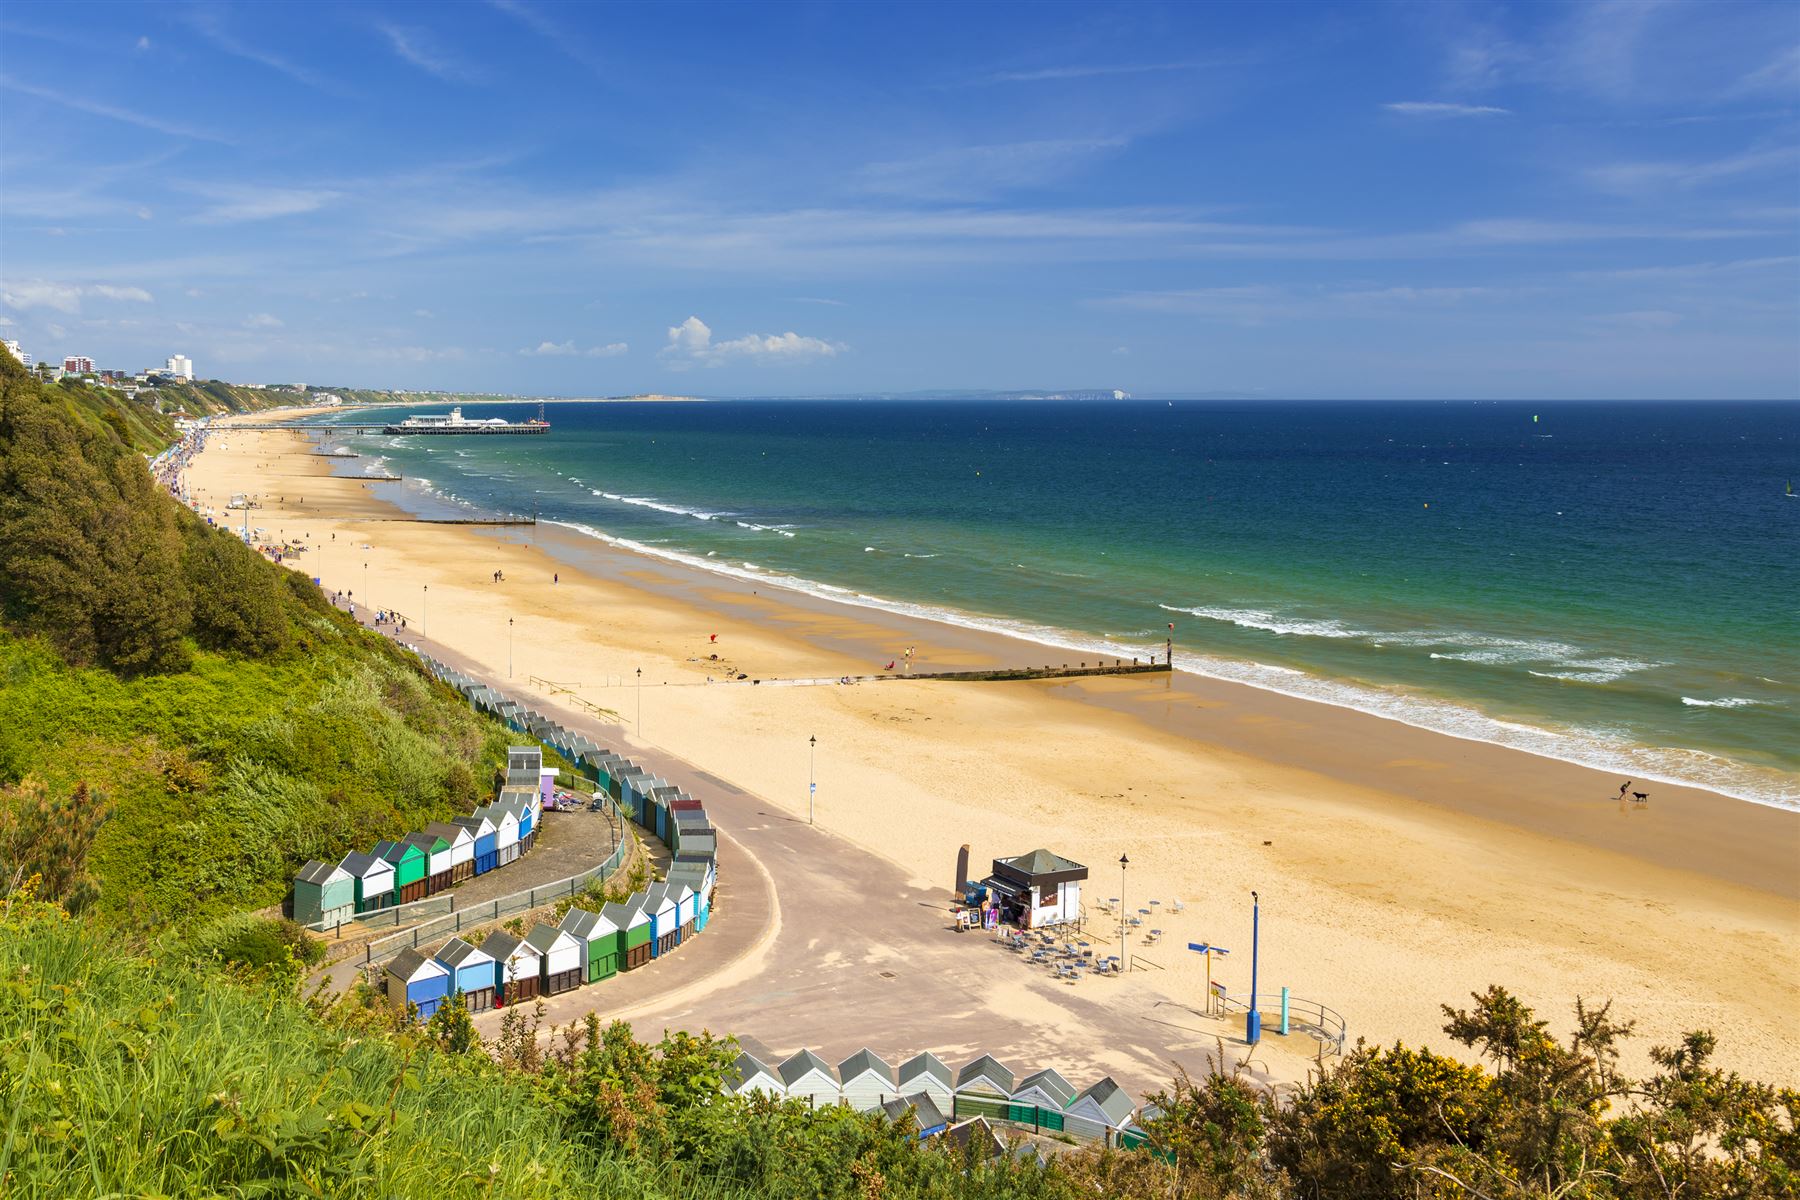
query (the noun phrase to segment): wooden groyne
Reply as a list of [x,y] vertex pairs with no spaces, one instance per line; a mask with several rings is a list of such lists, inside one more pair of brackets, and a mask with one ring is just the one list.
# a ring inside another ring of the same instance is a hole
[[1016,668],[947,672],[918,672],[878,676],[873,678],[922,679],[960,681],[1004,681],[1166,673],[1172,670],[1170,663],[1154,660],[1126,662],[1120,658],[1109,663],[1098,661],[1056,666],[1047,664],[1040,668]]

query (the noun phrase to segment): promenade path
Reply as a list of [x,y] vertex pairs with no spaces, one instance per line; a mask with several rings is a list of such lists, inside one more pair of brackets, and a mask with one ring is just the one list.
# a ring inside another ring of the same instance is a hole
[[[1138,1097],[1168,1085],[1177,1063],[1200,1075],[1223,1050],[1228,1062],[1247,1057],[1240,1024],[1209,1019],[1194,1010],[1200,996],[1178,1001],[1156,991],[1153,970],[1068,984],[1024,963],[982,933],[953,931],[947,892],[918,890],[898,865],[659,749],[635,745],[625,731],[515,684],[506,689],[565,725],[623,753],[703,801],[720,834],[714,914],[705,933],[648,967],[545,1000],[545,1025],[580,1021],[589,1011],[630,1022],[640,1038],[656,1041],[666,1029],[745,1036],[781,1056],[807,1046],[834,1063],[866,1045],[894,1063],[928,1049],[956,1068],[979,1052],[992,1053],[1020,1073],[1054,1066],[1079,1087],[1107,1073]],[[1303,1075],[1315,1044],[1298,1033],[1290,1038],[1266,1037],[1248,1064],[1258,1078],[1293,1079]],[[478,666],[442,645],[409,636],[423,651],[479,678]],[[484,1038],[497,1034],[501,1013],[474,1018]]]

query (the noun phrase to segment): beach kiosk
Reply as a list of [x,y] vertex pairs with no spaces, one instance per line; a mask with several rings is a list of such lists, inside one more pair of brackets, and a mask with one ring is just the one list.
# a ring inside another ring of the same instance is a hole
[[851,1108],[859,1112],[873,1110],[897,1095],[897,1078],[894,1069],[883,1059],[865,1047],[847,1058],[837,1067],[842,1099]]
[[425,1020],[431,1017],[449,993],[451,974],[449,969],[415,949],[407,949],[389,961],[384,969],[388,999],[403,1010],[409,1006],[416,1008],[419,1019]]
[[338,865],[312,860],[306,863],[295,878],[293,912],[295,922],[323,929],[332,928],[354,919],[356,911],[355,881],[351,874]]
[[673,950],[679,942],[678,904],[666,883],[655,883],[645,889],[645,911],[652,919],[652,958],[659,957]]
[[558,927],[540,923],[532,929],[525,939],[525,944],[536,950],[540,958],[541,993],[545,995],[555,995],[581,986],[584,981],[584,964],[582,956],[582,944],[570,933]]
[[995,894],[1001,905],[1003,921],[1016,921],[1020,928],[1032,929],[1076,921],[1080,916],[1080,886],[1089,874],[1086,867],[1044,849],[1038,849],[1028,854],[993,860],[993,872],[983,883]]
[[450,850],[451,882],[456,884],[474,876],[475,836],[468,828],[451,822],[432,822],[427,824],[422,832],[442,839],[448,843]]
[[581,945],[585,979],[589,984],[609,977],[617,973],[620,955],[620,930],[604,914],[571,907],[560,923],[560,927],[571,934]]
[[402,904],[410,903],[425,897],[428,889],[427,871],[428,867],[428,854],[410,841],[384,841],[376,843],[374,853],[394,866],[394,883],[396,902]]
[[418,847],[427,858],[426,877],[427,882],[426,895],[434,895],[448,888],[452,882],[451,847],[449,841],[440,836],[421,831],[407,836],[404,840]]
[[1021,1081],[1009,1099],[1010,1110],[1008,1119],[1021,1124],[1030,1124],[1036,1129],[1062,1130],[1064,1126],[1063,1114],[1066,1107],[1075,1098],[1075,1089],[1052,1067],[1037,1072]]
[[1064,1131],[1078,1138],[1112,1141],[1131,1123],[1133,1107],[1130,1097],[1109,1077],[1104,1077],[1075,1096],[1064,1111]]
[[725,1088],[730,1094],[742,1096],[757,1092],[779,1099],[786,1095],[778,1073],[749,1052],[740,1052],[725,1076]]
[[490,818],[476,814],[467,817],[457,818],[453,823],[469,831],[474,839],[474,874],[481,875],[497,867],[497,832]]
[[450,994],[461,993],[468,1012],[475,1013],[492,1009],[495,1000],[497,976],[497,962],[490,953],[458,937],[452,939],[432,957],[451,972]]
[[830,1065],[810,1050],[802,1049],[781,1063],[778,1069],[785,1096],[790,1099],[804,1099],[814,1108],[834,1105],[840,1102],[841,1094],[838,1081]]
[[339,867],[351,875],[354,887],[355,910],[359,914],[380,909],[395,903],[394,884],[395,871],[393,865],[377,855],[351,851],[340,861]]
[[515,861],[518,855],[518,817],[516,812],[505,806],[495,803],[476,811],[476,815],[488,820],[495,827],[495,867],[505,866]]
[[645,894],[637,893],[624,901],[606,903],[600,913],[620,931],[620,954],[619,965],[621,970],[633,970],[649,962],[651,958],[652,920],[644,908]]
[[487,937],[481,945],[495,960],[499,1002],[509,1006],[530,1000],[540,995],[542,966],[540,952],[524,940],[500,931]]
[[1011,1095],[1016,1088],[1016,1079],[1013,1072],[990,1055],[984,1054],[966,1064],[956,1075],[954,1117],[981,1116],[1004,1119],[1008,1116]]
[[922,1094],[930,1099],[938,1112],[947,1116],[953,1108],[954,1086],[952,1071],[941,1059],[929,1052],[922,1052],[901,1065],[897,1074],[897,1089],[900,1095],[910,1098]]
[[933,1136],[944,1131],[947,1126],[947,1120],[943,1112],[931,1097],[923,1093],[916,1093],[911,1095],[889,1099],[880,1106],[885,1116],[896,1125],[916,1125],[916,1136],[921,1139]]

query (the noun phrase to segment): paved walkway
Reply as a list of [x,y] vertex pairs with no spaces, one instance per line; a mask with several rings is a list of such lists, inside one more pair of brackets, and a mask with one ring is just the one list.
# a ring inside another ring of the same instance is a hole
[[[708,931],[652,965],[546,1000],[546,1023],[567,1024],[592,1012],[629,1021],[650,1041],[669,1028],[737,1034],[782,1056],[807,1046],[835,1062],[866,1045],[896,1063],[921,1050],[932,1050],[954,1067],[981,1052],[992,1052],[1021,1073],[1053,1065],[1079,1087],[1106,1073],[1139,1096],[1167,1085],[1178,1063],[1198,1074],[1223,1050],[1232,1061],[1248,1053],[1232,1023],[1211,1020],[1157,992],[1152,973],[1061,983],[997,945],[986,934],[953,931],[945,894],[912,888],[900,867],[665,752],[630,748],[622,729],[536,696],[532,706],[630,757],[704,801],[720,832],[719,883]],[[1267,1040],[1266,1046],[1285,1060],[1280,1076],[1312,1052],[1309,1038]],[[457,668],[479,675],[473,664],[445,648],[420,641],[421,648]],[[475,1018],[484,1037],[497,1032],[500,1013]],[[1263,1076],[1261,1051],[1251,1062],[1252,1073]]]

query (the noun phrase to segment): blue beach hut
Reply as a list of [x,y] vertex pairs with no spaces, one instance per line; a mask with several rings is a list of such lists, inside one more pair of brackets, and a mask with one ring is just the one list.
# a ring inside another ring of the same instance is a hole
[[492,821],[478,811],[469,817],[457,818],[453,823],[469,830],[474,837],[474,870],[476,875],[484,874],[498,866],[498,832]]
[[450,991],[463,994],[466,1007],[471,1013],[485,1011],[493,1007],[497,983],[497,963],[493,956],[461,938],[452,938],[433,958],[451,972]]
[[430,1019],[449,992],[451,975],[450,969],[415,949],[407,949],[390,961],[384,971],[389,1001],[404,1009],[408,1006],[416,1008],[420,1020]]

